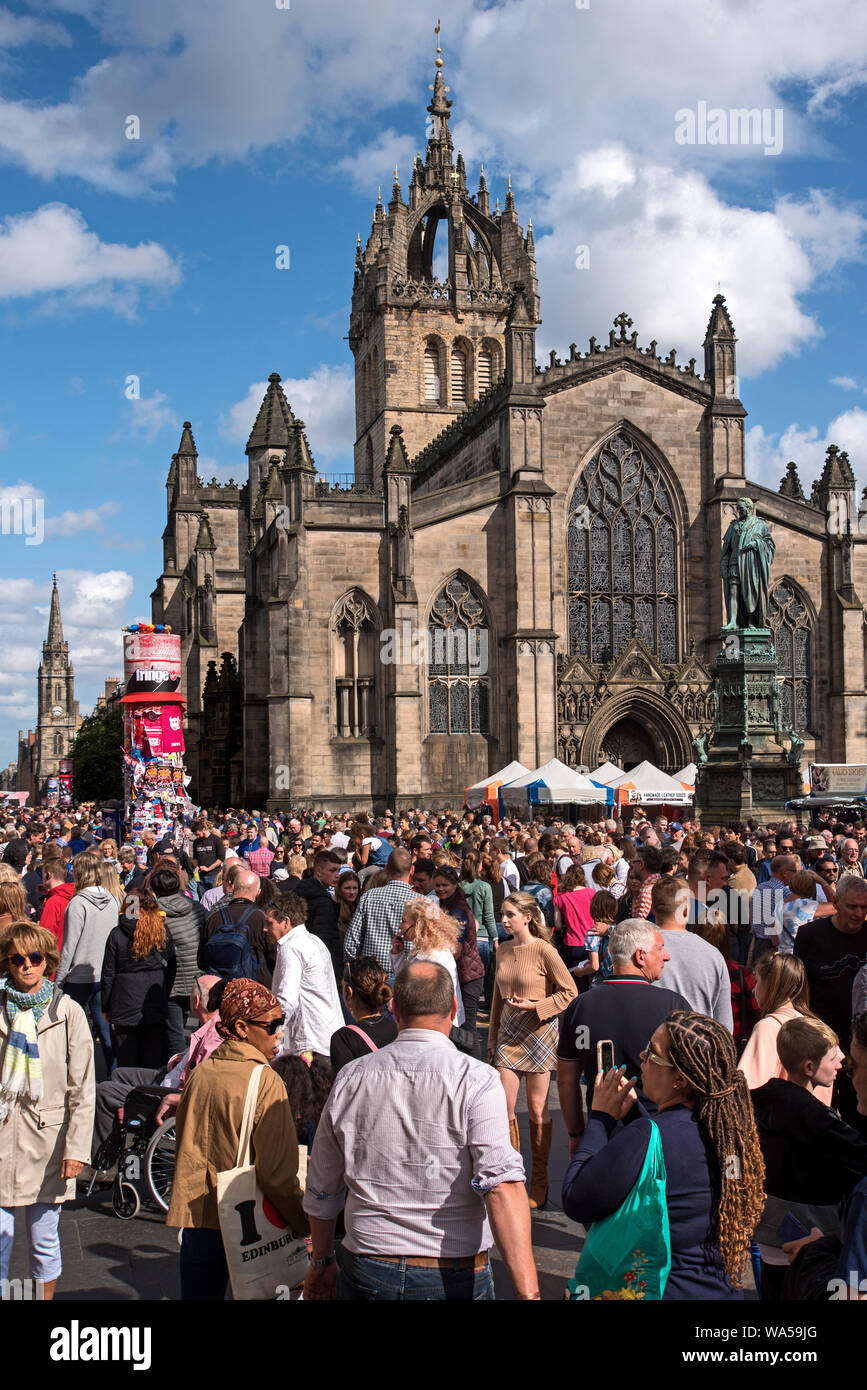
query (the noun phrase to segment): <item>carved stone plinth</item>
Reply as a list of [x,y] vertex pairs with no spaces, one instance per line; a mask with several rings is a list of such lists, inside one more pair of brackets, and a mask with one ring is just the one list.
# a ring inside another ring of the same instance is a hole
[[759,629],[739,629],[721,632],[721,647],[715,665],[714,697],[715,713],[711,748],[699,768],[697,780],[697,807],[705,824],[743,820],[752,815],[762,822],[779,820],[786,801],[802,793],[798,758],[793,761],[783,744],[784,733],[780,725],[780,692],[776,677],[776,656],[771,632]]

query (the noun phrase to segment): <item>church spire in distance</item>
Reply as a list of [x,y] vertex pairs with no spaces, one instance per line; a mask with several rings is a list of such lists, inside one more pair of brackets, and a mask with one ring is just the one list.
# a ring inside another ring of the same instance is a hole
[[55,649],[62,648],[64,643],[56,571],[53,576],[53,583],[47,639],[45,645],[47,649]]

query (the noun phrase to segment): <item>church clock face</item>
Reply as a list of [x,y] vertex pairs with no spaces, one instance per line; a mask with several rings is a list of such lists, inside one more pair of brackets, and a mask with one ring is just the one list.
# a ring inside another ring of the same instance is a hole
[[63,707],[59,705],[55,705],[52,711],[53,716],[57,718],[61,717],[64,713]]

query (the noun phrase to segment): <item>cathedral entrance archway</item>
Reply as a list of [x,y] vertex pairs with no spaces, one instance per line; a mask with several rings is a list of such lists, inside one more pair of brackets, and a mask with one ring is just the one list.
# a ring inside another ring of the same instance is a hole
[[588,724],[581,743],[580,762],[593,769],[608,758],[627,770],[646,759],[670,774],[685,766],[692,758],[692,736],[689,726],[675,706],[654,690],[633,688],[613,695],[602,703]]
[[659,755],[655,742],[646,728],[636,720],[631,718],[623,718],[613,724],[604,737],[601,752],[601,760],[613,762],[627,772],[645,760],[657,764]]

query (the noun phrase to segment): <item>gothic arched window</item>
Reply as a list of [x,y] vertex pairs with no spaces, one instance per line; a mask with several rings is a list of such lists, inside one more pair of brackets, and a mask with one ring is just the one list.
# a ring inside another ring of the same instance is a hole
[[485,734],[490,733],[488,643],[489,634],[485,625],[485,611],[481,602],[462,578],[455,577],[446,584],[433,604],[429,620],[428,670],[429,732],[433,734]]
[[54,734],[54,756],[62,756],[64,749],[64,737],[62,733],[58,732]]
[[604,444],[577,481],[569,506],[568,538],[569,650],[602,665],[621,651],[631,638],[634,624],[647,646],[666,664],[677,663],[679,650],[677,606],[677,545],[674,504],[668,487],[656,463],[625,433],[618,433]]
[[466,350],[460,345],[455,344],[452,349],[450,358],[451,378],[451,404],[465,405],[467,401],[467,371],[468,359]]
[[784,581],[776,585],[770,596],[768,620],[774,639],[777,661],[777,676],[781,693],[781,708],[780,715],[782,727],[800,733],[811,728],[811,648],[812,626],[808,609],[792,584]]
[[60,703],[63,699],[63,688],[61,684],[55,684],[55,701]]
[[371,738],[375,733],[375,675],[377,663],[377,623],[371,608],[362,594],[355,590],[342,598],[332,616],[331,627],[335,644],[334,661],[336,684],[336,709],[335,730],[338,737]]
[[441,385],[440,354],[436,343],[427,343],[424,354],[424,400],[432,402],[441,403]]

